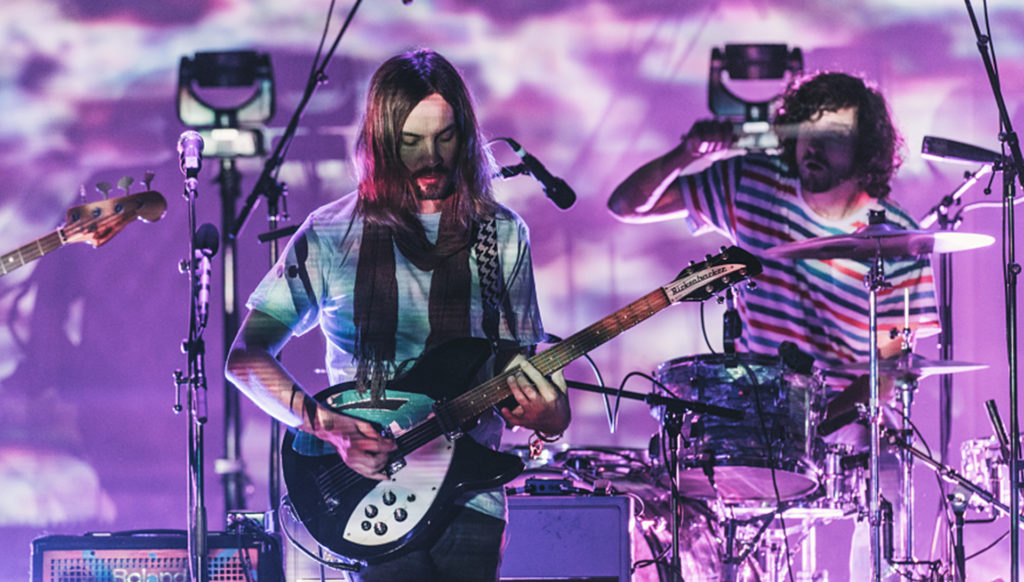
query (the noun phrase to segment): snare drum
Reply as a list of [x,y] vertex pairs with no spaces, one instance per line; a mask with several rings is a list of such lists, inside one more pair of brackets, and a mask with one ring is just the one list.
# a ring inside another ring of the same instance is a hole
[[802,498],[818,488],[814,461],[822,446],[815,432],[822,408],[822,385],[819,373],[801,375],[784,366],[779,357],[750,354],[714,354],[682,358],[663,363],[655,371],[656,378],[679,398],[744,411],[744,420],[735,420],[704,414],[690,414],[683,432],[683,445],[680,452],[680,492],[685,496],[701,499],[720,499],[728,502],[790,500]]

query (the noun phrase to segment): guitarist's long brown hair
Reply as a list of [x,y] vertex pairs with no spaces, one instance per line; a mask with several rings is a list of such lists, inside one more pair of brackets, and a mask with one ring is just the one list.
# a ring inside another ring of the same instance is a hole
[[460,74],[450,62],[438,53],[428,49],[419,49],[393,57],[381,65],[371,80],[367,98],[367,112],[356,142],[357,170],[359,174],[359,211],[367,221],[403,229],[416,211],[416,200],[412,194],[408,171],[400,159],[399,149],[402,128],[409,114],[418,103],[431,94],[440,94],[454,110],[459,146],[455,161],[455,201],[459,223],[462,228],[483,218],[494,216],[499,207],[491,192],[491,182],[495,172],[495,165],[479,129],[470,94]]

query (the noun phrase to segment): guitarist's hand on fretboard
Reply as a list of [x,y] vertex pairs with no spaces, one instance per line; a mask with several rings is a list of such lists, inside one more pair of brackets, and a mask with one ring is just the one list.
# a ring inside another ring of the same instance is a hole
[[324,406],[319,406],[316,414],[317,424],[313,434],[336,448],[344,463],[354,471],[365,477],[378,480],[383,480],[389,477],[383,472],[388,462],[388,454],[397,448],[395,441],[380,435],[374,425],[369,422],[335,412]]
[[571,417],[566,384],[561,371],[554,372],[550,380],[543,375],[522,355],[517,355],[509,364],[506,370],[508,386],[518,405],[514,409],[502,408],[501,413],[509,423],[552,435],[561,433],[568,427]]

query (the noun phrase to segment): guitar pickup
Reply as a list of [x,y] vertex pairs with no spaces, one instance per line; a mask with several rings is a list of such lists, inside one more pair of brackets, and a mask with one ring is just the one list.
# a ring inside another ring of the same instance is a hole
[[[407,465],[407,463],[404,456],[399,448],[389,454],[388,462],[382,471],[389,477],[391,477]],[[373,423],[381,436],[391,439],[395,438],[393,433],[390,428],[380,426],[376,423]]]

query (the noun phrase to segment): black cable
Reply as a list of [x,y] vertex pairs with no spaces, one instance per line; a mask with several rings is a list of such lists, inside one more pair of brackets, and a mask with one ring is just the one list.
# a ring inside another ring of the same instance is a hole
[[[777,515],[782,528],[782,536],[785,546],[787,571],[790,582],[794,582],[791,558],[791,553],[783,511],[778,510],[784,506],[778,486],[776,468],[774,462],[774,449],[772,445],[772,436],[769,431],[766,421],[764,407],[760,395],[761,390],[765,385],[760,382],[751,368],[745,361],[741,365],[750,382],[753,389],[755,406],[759,423],[765,443],[765,447],[768,458],[768,462],[775,498]],[[782,451],[778,451],[780,462],[782,457]],[[780,377],[777,382],[781,383],[783,381]],[[763,530],[758,535],[763,534]]]
[[710,341],[707,331],[705,312],[704,308],[705,302],[701,301],[700,306],[699,315],[701,326],[702,335],[705,343],[710,353],[714,355],[716,353]]

